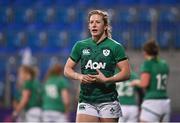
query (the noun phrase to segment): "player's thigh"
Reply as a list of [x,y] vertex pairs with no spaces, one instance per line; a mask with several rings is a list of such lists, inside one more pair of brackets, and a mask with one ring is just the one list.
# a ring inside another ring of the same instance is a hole
[[26,122],[40,122],[41,118],[41,116],[42,112],[40,108],[32,108],[30,109],[26,112],[25,117]]
[[127,121],[128,122],[137,122],[138,121],[139,111],[138,106],[130,106],[129,109],[129,115]]
[[123,116],[119,118],[119,123],[122,122],[126,122],[128,118],[129,115],[129,111],[128,106],[124,105],[121,105],[122,114]]
[[97,109],[94,105],[87,103],[78,103],[77,113],[76,118],[76,122],[98,122],[99,120],[99,115]]
[[64,114],[60,112],[51,110],[47,110],[43,111],[43,117],[42,118],[43,122],[67,122],[67,121]]
[[160,121],[161,115],[161,107],[158,102],[159,101],[151,100],[146,100],[142,103],[140,117],[140,121],[152,122],[156,122]]
[[99,113],[100,121],[103,122],[118,122],[119,117],[122,117],[122,113],[120,103],[117,101],[112,102],[102,103],[98,105],[99,109]]
[[77,114],[76,118],[76,122],[78,123],[79,122],[99,122],[99,118],[96,116],[89,115],[85,114]]
[[160,116],[155,114],[156,113],[152,112],[149,110],[142,109],[140,115],[140,122],[158,122],[160,120]]
[[170,118],[171,108],[171,102],[169,99],[163,101],[164,103],[164,107],[165,107],[167,108],[164,108],[163,112],[164,110],[164,114],[161,120],[163,122],[169,122]]
[[118,123],[119,118],[100,118],[100,122],[109,122]]

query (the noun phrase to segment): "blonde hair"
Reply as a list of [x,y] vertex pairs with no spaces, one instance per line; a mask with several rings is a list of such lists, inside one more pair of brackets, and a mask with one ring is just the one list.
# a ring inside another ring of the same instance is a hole
[[107,27],[107,30],[105,30],[106,36],[110,38],[112,37],[111,32],[112,32],[110,24],[109,16],[107,12],[102,10],[93,10],[89,12],[88,15],[88,21],[89,21],[91,16],[95,14],[97,14],[101,16],[102,16],[104,22]]

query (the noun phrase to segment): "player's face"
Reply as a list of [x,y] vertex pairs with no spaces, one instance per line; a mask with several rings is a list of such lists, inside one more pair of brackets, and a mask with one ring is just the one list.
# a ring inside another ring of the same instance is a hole
[[21,67],[18,72],[18,78],[20,83],[22,83],[30,78],[29,77],[29,76]]
[[105,31],[107,27],[104,23],[103,18],[102,16],[97,14],[92,14],[94,15],[91,15],[89,22],[89,29],[92,36],[93,37],[98,37],[102,35]]
[[148,59],[148,54],[144,51],[143,50],[143,55],[145,59]]

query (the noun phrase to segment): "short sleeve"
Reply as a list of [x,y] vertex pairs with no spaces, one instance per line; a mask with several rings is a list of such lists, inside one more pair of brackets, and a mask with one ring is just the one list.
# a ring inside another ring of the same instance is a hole
[[69,82],[66,78],[62,77],[60,79],[60,84],[59,85],[60,89],[65,89],[69,88]]
[[146,61],[141,65],[140,69],[141,73],[145,72],[150,73],[151,71],[151,67],[149,62],[147,61]]
[[80,48],[80,44],[78,41],[73,47],[71,52],[70,57],[73,61],[77,63],[80,59],[81,55]]
[[125,53],[125,51],[122,45],[120,44],[118,44],[115,48],[115,53],[114,54],[115,58],[115,62],[118,63],[119,62],[127,59],[127,57]]
[[23,90],[32,90],[32,89],[33,84],[32,86],[33,82],[29,81],[26,81],[24,85],[23,86]]
[[131,78],[129,79],[134,80],[139,79],[138,74],[134,72],[131,73]]

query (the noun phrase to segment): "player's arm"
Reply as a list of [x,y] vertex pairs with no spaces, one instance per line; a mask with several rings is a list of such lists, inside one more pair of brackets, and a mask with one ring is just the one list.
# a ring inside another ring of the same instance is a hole
[[75,62],[70,58],[69,57],[65,65],[64,70],[64,75],[67,77],[75,80],[79,80],[81,82],[89,83],[95,80],[94,79],[94,78],[89,77],[88,75],[84,75],[76,72],[74,70],[75,65],[76,67],[76,62]]
[[23,109],[27,104],[29,100],[30,95],[30,91],[28,90],[23,90],[22,94],[22,98],[19,103],[18,105],[17,103],[14,113],[13,111],[13,116],[16,117]]
[[110,82],[118,82],[128,80],[130,76],[130,66],[128,60],[124,60],[122,61],[117,63],[117,66],[120,70],[118,73],[111,77],[107,78],[107,80],[105,81]]
[[141,73],[140,80],[132,81],[130,85],[133,86],[137,86],[141,88],[147,88],[149,84],[150,80],[150,74],[146,72],[142,72],[144,73]]
[[68,113],[69,112],[70,104],[70,95],[68,89],[64,88],[66,89],[63,89],[61,93],[62,97],[62,100],[65,106],[65,112]]
[[95,80],[98,82],[107,83],[118,82],[128,80],[130,76],[130,66],[128,60],[124,60],[122,61],[117,63],[117,66],[120,70],[120,72],[119,72],[115,75],[111,77],[105,77],[103,73],[99,70],[97,69],[98,74],[96,75],[88,75],[97,79]]

